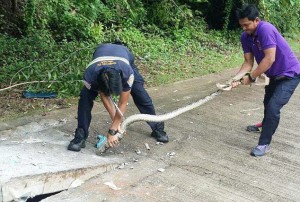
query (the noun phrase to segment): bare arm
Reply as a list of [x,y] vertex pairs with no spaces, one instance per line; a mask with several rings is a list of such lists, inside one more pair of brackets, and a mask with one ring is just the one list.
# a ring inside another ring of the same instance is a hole
[[268,70],[274,62],[275,61],[276,49],[277,48],[271,48],[264,50],[264,52],[265,55],[261,62],[259,63],[257,68],[253,71],[251,73],[252,77],[256,78]]
[[122,114],[121,114],[117,111],[114,117],[113,122],[111,128],[117,130],[118,130],[119,127],[122,121],[123,117],[124,113],[125,114],[128,101],[130,95],[130,91],[126,91],[128,92],[122,92],[119,99],[118,107],[120,110]]
[[[115,107],[110,98],[111,97],[106,96],[101,92],[100,91],[100,95],[103,103],[110,116],[112,121],[112,126],[109,128],[116,130],[117,130],[122,121],[122,115],[116,111]],[[119,104],[118,102],[118,107],[122,113],[124,115],[130,94],[130,91],[126,91],[128,92],[122,92],[120,95]]]
[[[100,91],[100,95],[103,103],[105,107],[110,115],[112,122],[110,129],[116,130],[117,131],[122,121],[122,116],[125,114],[126,108],[130,94],[130,91],[126,91],[128,92],[122,92],[119,99],[118,107],[120,110],[122,114],[122,115],[119,112],[116,111],[115,107],[110,98],[111,97],[106,96],[102,93]],[[107,136],[108,140],[109,146],[113,147],[117,145],[118,143],[118,137],[108,134]]]
[[[268,70],[274,62],[275,61],[276,49],[277,48],[268,48],[270,49],[265,49],[264,52],[265,55],[261,62],[259,63],[257,68],[253,71],[250,74],[252,78],[255,78],[259,76]],[[251,53],[247,53],[246,55],[245,53],[245,60],[239,72],[240,73],[244,72],[248,72],[252,70],[254,59],[253,55]],[[243,83],[244,85],[248,85],[252,82],[251,81],[248,76],[244,76],[246,77],[243,77]],[[238,82],[236,82],[231,85],[234,87],[235,87],[239,84],[235,84]],[[249,69],[249,64],[250,66],[252,64],[252,65]]]
[[252,70],[254,63],[254,57],[252,53],[245,53],[244,56],[244,61],[238,73],[237,74],[248,72],[250,72]]
[[[276,50],[276,48],[268,48],[270,49],[265,49],[264,52],[265,55],[261,62],[259,63],[257,68],[253,71],[250,74],[252,78],[255,78],[259,76],[268,70],[271,66],[275,60]],[[243,83],[244,85],[248,85],[251,84],[251,81],[248,76],[244,76],[246,77],[243,77]]]
[[114,106],[112,102],[111,102],[109,97],[104,94],[104,93],[101,92],[99,93],[104,106],[108,112],[110,116],[110,117],[112,121],[115,115],[115,111],[116,111]]
[[[249,72],[252,70],[254,63],[254,55],[251,53],[245,53],[244,56],[244,61],[240,69],[236,75],[244,73]],[[240,83],[239,81],[233,81],[231,85],[232,85],[233,89],[234,88],[241,84]],[[244,79],[243,82],[245,85]]]

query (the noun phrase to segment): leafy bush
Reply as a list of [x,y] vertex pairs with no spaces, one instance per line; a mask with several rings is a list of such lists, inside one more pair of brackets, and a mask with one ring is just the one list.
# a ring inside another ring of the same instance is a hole
[[276,1],[272,0],[266,0],[259,3],[260,10],[263,18],[273,24],[283,33],[295,32],[299,32],[300,26],[300,4],[299,0],[280,0]]
[[[59,92],[60,96],[76,95],[81,86],[82,74],[90,59],[92,53],[95,47],[89,44],[84,43],[74,42],[56,44],[40,37],[33,36],[22,39],[17,39],[9,38],[5,36],[0,37],[1,44],[0,53],[4,57],[1,57],[1,70],[0,79],[2,88],[7,86],[24,82],[32,82],[32,84],[24,86],[28,89],[34,91],[52,91]],[[39,83],[35,83],[34,81],[40,81]]]
[[29,35],[33,33],[37,30],[47,30],[52,36],[56,41],[61,41],[66,40],[70,41],[77,40],[93,40],[95,41],[103,39],[103,26],[101,22],[97,21],[99,9],[103,8],[103,4],[99,1],[95,0],[91,1],[87,1],[55,0],[51,0],[46,3],[41,0],[28,0],[25,6],[24,11],[24,20],[27,25],[26,29],[26,33]]
[[149,10],[149,14],[152,18],[149,18],[151,24],[154,24],[158,26],[163,29],[169,29],[167,28],[177,29],[184,26],[184,24],[185,24],[192,19],[193,15],[192,11],[187,5],[183,4],[179,4],[174,1],[164,0],[160,1],[158,1],[152,4]]
[[[135,26],[143,23],[146,15],[146,12],[141,1],[137,0],[128,1],[126,0],[109,0],[105,1],[93,0],[90,1],[86,0],[50,0],[45,3],[43,0],[27,0],[22,9],[23,20],[25,25],[22,29],[24,34],[29,35],[33,33],[37,30],[47,30],[56,41],[60,42],[64,40],[70,41],[79,40],[88,41],[86,40],[98,41],[102,41],[104,36],[104,30],[110,28],[114,29],[125,26]],[[0,24],[8,24],[4,21],[0,21]]]

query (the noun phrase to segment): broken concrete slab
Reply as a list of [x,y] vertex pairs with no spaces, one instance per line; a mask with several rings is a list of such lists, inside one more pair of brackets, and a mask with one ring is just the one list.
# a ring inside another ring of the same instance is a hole
[[[87,202],[110,201],[134,201],[132,197],[138,201],[152,201],[150,200],[145,200],[145,194],[152,191],[144,189],[142,191],[138,190],[141,186],[142,188],[144,184],[143,180],[150,182],[146,179],[158,177],[161,173],[156,170],[159,168],[163,168],[168,170],[167,164],[162,161],[149,158],[143,158],[143,160],[137,162],[132,159],[123,169],[116,169],[112,171],[96,177],[89,180],[81,186],[67,190],[47,198],[42,201],[45,202],[57,202],[61,201],[70,202]],[[133,191],[137,189],[138,191]]]
[[113,169],[116,167],[120,160],[116,158],[105,158],[96,155],[93,145],[88,144],[89,149],[79,152],[73,152],[66,149],[69,142],[68,136],[55,128],[66,122],[45,119],[38,122],[32,122],[9,130],[1,131],[0,148],[0,186],[1,190],[0,195],[0,202],[12,201],[22,198],[28,198],[33,196],[61,191],[78,185],[93,177]]

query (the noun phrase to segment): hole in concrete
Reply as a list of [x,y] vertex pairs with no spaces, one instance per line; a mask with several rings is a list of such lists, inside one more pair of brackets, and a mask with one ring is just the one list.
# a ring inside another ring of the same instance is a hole
[[37,195],[33,197],[26,200],[26,202],[38,202],[46,198],[57,194],[63,191],[57,191],[59,192],[55,192],[46,194]]

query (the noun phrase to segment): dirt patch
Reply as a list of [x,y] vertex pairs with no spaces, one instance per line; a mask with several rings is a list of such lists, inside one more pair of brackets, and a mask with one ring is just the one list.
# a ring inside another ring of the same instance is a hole
[[17,117],[21,117],[25,115],[32,114],[36,114],[40,113],[44,115],[53,110],[67,108],[74,104],[78,104],[77,103],[78,98],[63,99],[57,98],[46,99],[38,98],[40,99],[34,98],[29,99],[22,96],[22,90],[15,89],[15,90],[8,92],[0,94],[0,120],[8,120],[13,119]]

